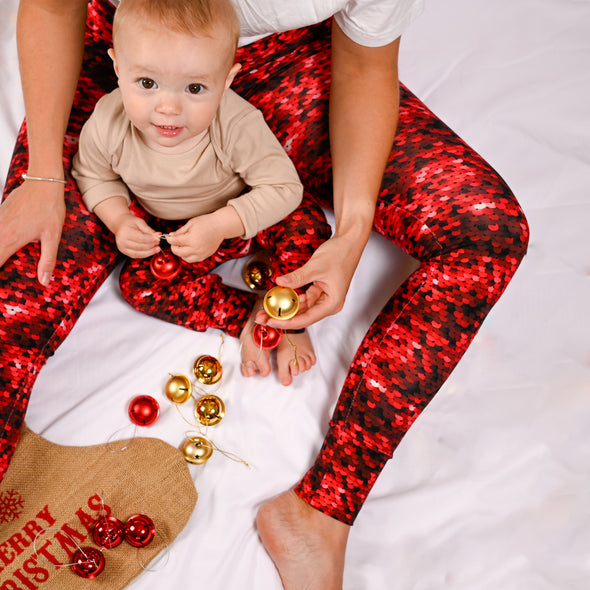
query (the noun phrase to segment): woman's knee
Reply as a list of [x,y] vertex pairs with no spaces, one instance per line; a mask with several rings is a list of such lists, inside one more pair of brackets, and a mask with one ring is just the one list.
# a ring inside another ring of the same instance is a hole
[[425,170],[413,177],[406,177],[403,186],[398,183],[385,188],[377,206],[375,225],[379,232],[418,259],[423,261],[459,250],[467,250],[494,257],[510,257],[520,262],[526,252],[529,238],[528,224],[521,207],[513,193],[501,177],[474,152],[472,157],[458,158],[441,158],[434,163],[425,163]]
[[461,226],[465,234],[462,239],[476,251],[498,258],[509,259],[510,265],[516,268],[523,258],[527,250],[530,235],[528,223],[522,209],[515,196],[503,180],[498,176],[495,184],[491,184],[491,177],[487,177],[486,190],[481,192],[478,197],[470,199],[470,203],[459,212],[463,218]]

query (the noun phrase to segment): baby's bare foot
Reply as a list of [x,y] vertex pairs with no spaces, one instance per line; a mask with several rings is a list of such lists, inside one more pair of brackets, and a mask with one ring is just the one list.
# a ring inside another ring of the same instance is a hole
[[294,377],[310,369],[317,362],[312,343],[306,330],[300,333],[284,333],[280,343],[277,349],[277,358],[279,381],[286,386],[291,384]]
[[255,343],[253,336],[253,331],[256,313],[262,308],[262,298],[259,298],[256,303],[248,320],[240,336],[241,348],[241,371],[244,376],[251,377],[258,373],[264,377],[268,376],[271,370],[270,359],[270,351],[263,349]]

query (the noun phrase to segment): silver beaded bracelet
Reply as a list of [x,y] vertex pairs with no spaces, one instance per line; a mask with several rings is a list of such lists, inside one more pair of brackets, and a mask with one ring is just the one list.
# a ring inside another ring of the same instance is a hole
[[66,181],[62,179],[41,177],[31,176],[25,173],[24,172],[21,176],[24,180],[30,180],[41,181],[54,182],[61,183],[65,185]]

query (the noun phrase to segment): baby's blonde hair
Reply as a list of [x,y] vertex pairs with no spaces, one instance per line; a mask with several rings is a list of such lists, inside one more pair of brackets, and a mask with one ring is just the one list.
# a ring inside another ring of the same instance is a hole
[[194,36],[211,36],[220,29],[226,31],[232,52],[232,60],[234,59],[240,33],[240,23],[231,0],[121,0],[114,17],[113,26],[113,41],[115,42],[123,23],[141,23],[144,19],[151,23],[156,23],[171,31]]

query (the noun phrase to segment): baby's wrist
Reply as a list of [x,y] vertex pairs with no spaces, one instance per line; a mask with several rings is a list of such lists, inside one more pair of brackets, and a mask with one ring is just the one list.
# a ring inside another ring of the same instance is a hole
[[111,220],[112,227],[113,227],[112,231],[116,234],[122,230],[127,225],[132,221],[134,217],[130,211],[126,211],[128,212],[123,212],[119,214]]
[[217,210],[211,214],[213,218],[214,227],[218,228],[218,230],[223,240],[230,239],[242,236],[245,230],[242,221],[234,207],[230,206],[226,206]]
[[102,221],[111,232],[116,235],[121,227],[124,225],[127,217],[132,216],[132,214],[128,207],[127,202],[123,197],[115,196],[101,201],[94,207],[93,211]]

